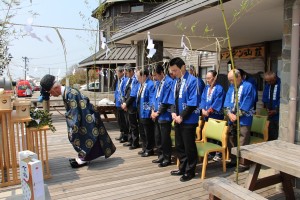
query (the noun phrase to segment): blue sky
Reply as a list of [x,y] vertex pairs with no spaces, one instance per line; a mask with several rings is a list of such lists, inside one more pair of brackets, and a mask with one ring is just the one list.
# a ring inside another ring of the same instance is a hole
[[[28,65],[29,69],[29,75],[37,77],[41,77],[50,72],[50,74],[61,77],[65,74],[66,66],[64,59],[64,53],[62,45],[57,32],[52,28],[45,28],[33,27],[32,33],[34,33],[43,41],[40,41],[28,35],[24,37],[10,38],[9,53],[11,53],[13,58],[9,66],[13,79],[24,78],[24,60],[21,58],[27,56],[29,59]],[[12,11],[15,15],[9,22],[20,24],[27,24],[28,19],[32,18],[30,11],[38,14],[33,20],[32,25],[88,29],[97,30],[97,20],[91,17],[91,13],[99,5],[99,0],[30,0],[21,0],[19,6],[14,5]],[[90,31],[70,30],[58,29],[61,35],[65,41],[65,45],[67,53],[67,63],[69,67],[83,60],[95,52],[96,34]],[[24,26],[14,26],[15,29],[26,32]],[[1,21],[3,17],[1,13]]]

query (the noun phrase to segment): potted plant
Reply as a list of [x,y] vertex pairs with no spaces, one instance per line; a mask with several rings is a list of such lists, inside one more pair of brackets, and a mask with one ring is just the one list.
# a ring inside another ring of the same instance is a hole
[[32,120],[28,123],[27,127],[30,128],[35,128],[40,129],[44,127],[48,126],[51,131],[53,132],[57,131],[56,130],[52,123],[52,114],[45,110],[41,110],[37,108],[31,108],[30,112],[30,116]]

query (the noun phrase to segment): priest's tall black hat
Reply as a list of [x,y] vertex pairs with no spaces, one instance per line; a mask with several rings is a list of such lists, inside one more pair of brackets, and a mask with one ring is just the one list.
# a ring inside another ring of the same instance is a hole
[[40,84],[42,88],[46,91],[50,91],[53,86],[55,82],[55,76],[48,74],[46,75],[41,79]]

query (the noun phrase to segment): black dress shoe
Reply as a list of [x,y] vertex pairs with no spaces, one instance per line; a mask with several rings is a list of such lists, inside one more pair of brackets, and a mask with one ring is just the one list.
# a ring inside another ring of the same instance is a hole
[[184,174],[180,179],[181,182],[185,182],[190,180],[194,178],[195,176],[195,174]]
[[133,145],[129,147],[129,150],[133,150],[138,148],[138,146]]
[[128,140],[123,137],[122,137],[120,141],[120,143],[124,143],[128,141]]
[[127,142],[122,145],[125,147],[126,147],[129,146],[127,147],[132,146],[132,144],[128,142]]
[[69,160],[70,164],[72,162],[76,162],[76,159],[74,158],[70,158]]
[[179,170],[174,170],[170,172],[171,175],[176,176],[183,175],[184,173]]
[[168,167],[166,166],[171,165],[171,162],[167,161],[165,161],[161,162],[158,166],[159,167]]
[[141,151],[140,152],[139,150],[138,155],[141,155],[145,153],[145,151],[143,150]]
[[160,158],[153,160],[152,159],[152,163],[159,163],[163,162],[163,159],[158,159]]
[[82,164],[78,164],[76,160],[74,162],[70,161],[70,164],[72,168],[79,168],[87,165],[87,162],[86,162]]
[[141,153],[141,157],[148,157],[154,155],[154,152],[152,151],[148,151],[150,152],[146,152],[142,154]]

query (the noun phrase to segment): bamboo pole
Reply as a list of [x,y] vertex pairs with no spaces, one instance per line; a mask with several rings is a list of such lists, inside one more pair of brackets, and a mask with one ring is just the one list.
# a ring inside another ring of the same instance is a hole
[[232,50],[231,45],[229,32],[229,28],[227,22],[224,10],[223,2],[224,1],[220,0],[220,5],[222,13],[225,29],[227,37],[228,47],[229,50],[231,63],[232,63],[231,68],[233,70],[234,76],[234,84],[235,102],[237,113],[236,113],[237,131],[237,153],[236,160],[237,158],[236,164],[237,162],[236,169],[237,173],[236,174],[236,181],[238,184],[238,174],[239,176],[238,170],[240,154],[240,120],[238,112],[239,111],[238,96],[237,81],[236,83],[235,68],[233,58]]

